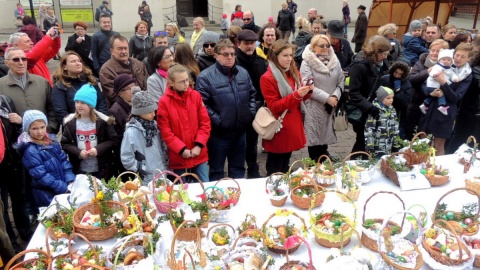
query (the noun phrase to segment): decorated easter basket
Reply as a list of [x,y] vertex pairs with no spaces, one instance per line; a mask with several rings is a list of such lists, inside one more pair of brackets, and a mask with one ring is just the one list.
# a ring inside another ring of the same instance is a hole
[[436,163],[436,159],[435,154],[436,150],[432,147],[430,150],[430,161],[427,165],[426,169],[421,170],[421,172],[427,179],[430,182],[431,186],[440,186],[445,184],[450,180],[450,176],[448,174],[448,169],[442,169],[442,166],[437,166]]
[[220,222],[222,223],[230,221],[230,213],[234,205],[233,201],[223,188],[215,185],[205,188],[204,192],[206,200],[207,206],[209,209],[209,213],[210,221],[215,222]]
[[[439,198],[436,204],[435,209],[431,217],[432,221],[439,219],[446,220],[450,227],[454,229],[457,234],[462,235],[474,235],[478,233],[479,229],[479,222],[478,220],[480,211],[479,207],[480,203],[480,195],[476,194],[472,194],[468,189],[464,188],[457,188],[449,191]],[[448,204],[444,203],[444,199],[449,195],[458,191],[464,191],[468,192],[476,197],[476,202],[468,204],[462,206],[462,212],[447,210]]]
[[[134,198],[141,185],[141,180],[140,176],[136,173],[129,171],[125,171],[117,176],[117,182],[121,187],[121,189],[117,192],[119,201],[122,203],[126,204]],[[130,175],[134,178],[124,183],[122,181],[122,176],[126,176],[124,175]]]
[[[411,155],[411,153],[405,152],[395,152],[397,153],[393,153],[386,158],[386,159],[382,158],[381,160],[381,164],[380,168],[382,173],[394,183],[395,185],[400,186],[400,185],[397,172],[394,168],[391,167],[390,163],[392,158],[395,156],[402,155],[405,160],[407,156]],[[408,164],[408,160],[406,165],[405,163],[404,169],[408,168],[410,171],[413,167]]]
[[[290,190],[300,185],[310,184],[314,184],[315,182],[313,179],[313,172],[309,169],[308,165],[305,160],[296,160],[291,164],[287,173],[286,174],[290,188]],[[298,168],[296,171],[293,171],[294,166],[298,163],[300,163],[304,166]]]
[[291,196],[292,201],[298,208],[303,209],[309,209],[311,206],[311,202],[313,198],[315,198],[314,207],[318,207],[322,204],[325,197],[325,194],[318,192],[324,189],[320,186],[318,186],[310,176],[303,176],[311,180],[311,184],[304,184],[306,185],[301,184],[297,186],[291,190]]
[[[316,270],[315,266],[313,265],[312,258],[312,253],[309,245],[307,241],[303,238],[297,235],[295,236],[291,236],[288,238],[286,240],[284,247],[286,251],[285,256],[286,254],[286,262],[282,267],[281,265],[280,270],[306,269],[312,270]],[[301,243],[304,243],[308,249],[309,261],[308,263],[296,260],[294,261],[290,261],[289,258],[289,250],[290,250],[289,246],[294,246],[298,247]]]
[[[324,190],[320,193],[334,192],[340,196],[345,197],[345,199],[353,209],[353,219],[338,213],[335,215],[336,211],[323,213],[323,212],[316,215],[312,212],[311,208],[309,212],[311,229],[314,232],[316,241],[319,245],[330,248],[339,248],[348,244],[356,226],[355,222],[357,215],[355,204],[348,196],[336,190]],[[324,222],[318,219],[325,219]],[[335,218],[333,222],[329,219],[332,219]],[[334,216],[338,214],[338,218]],[[330,230],[333,229],[333,232]]]
[[[279,209],[274,213],[269,216],[262,226],[262,230],[265,235],[265,240],[269,249],[273,252],[280,254],[286,254],[287,251],[282,242],[290,235],[285,235],[282,239],[282,235],[280,231],[287,233],[287,226],[290,226],[290,230],[293,235],[298,235],[302,233],[306,234],[307,228],[306,224],[303,218],[290,210],[286,209]],[[288,218],[286,224],[284,223],[281,225],[268,226],[270,221],[275,217],[283,217],[287,218],[293,216],[301,222],[296,226],[300,225],[303,226],[299,228],[295,227],[295,224],[290,224],[290,220]],[[295,252],[299,248],[300,244],[289,247],[289,253],[291,254]],[[278,237],[279,238],[273,239],[270,237]]]
[[[193,227],[184,227],[187,225],[183,221],[184,226],[180,227],[181,226],[177,227],[178,224],[175,224],[171,218],[170,223],[173,231],[177,239],[183,241],[195,241],[199,237],[203,237],[203,233],[198,228],[198,223]],[[190,173],[184,173],[176,178],[173,183],[173,185],[181,180],[182,177],[187,176],[191,176],[199,182],[203,192],[202,194],[205,194],[205,188],[202,182],[196,174]],[[209,223],[208,213],[201,213],[201,219],[197,222],[201,223],[200,228],[207,228]],[[169,210],[169,215],[172,216],[173,210],[173,205],[170,205]],[[205,202],[205,199],[202,198],[202,202]],[[172,196],[170,196],[171,201]]]
[[235,240],[232,246],[232,250],[224,254],[221,258],[223,262],[227,265],[227,269],[232,268],[236,263],[241,264],[246,261],[251,261],[251,264],[258,269],[266,269],[271,261],[271,257],[265,253],[265,236],[261,230],[255,229],[248,229],[241,233]]
[[[51,268],[52,259],[49,252],[47,247],[47,252],[39,249],[32,249],[23,251],[15,255],[5,266],[5,270],[24,269],[30,269],[35,266],[39,269],[50,270]],[[39,255],[38,257],[29,259],[19,262],[22,257],[29,253],[36,253]]]
[[239,202],[241,193],[241,188],[238,182],[234,179],[229,177],[224,177],[226,178],[222,178],[215,183],[215,186],[221,186],[218,184],[222,183],[222,184],[229,181],[233,181],[235,184],[235,186],[228,186],[224,188],[223,189],[227,195],[228,195],[234,206]]
[[153,255],[155,246],[151,237],[144,233],[140,232],[137,232],[122,238],[115,243],[107,254],[107,258],[106,265],[114,269],[121,270],[130,270],[136,268],[136,264],[141,260],[146,259],[149,255]]
[[[118,231],[117,224],[113,223],[105,227],[85,225],[81,223],[82,219],[87,211],[94,215],[101,214],[101,209],[97,202],[91,202],[93,203],[88,203],[81,206],[76,209],[73,215],[73,224],[75,232],[79,233],[85,236],[88,240],[93,241],[100,241],[109,239],[114,237]],[[118,211],[122,211],[123,215],[119,222],[123,223],[126,219],[129,213],[127,206],[125,204],[115,201],[108,201],[107,204],[110,209],[113,209]],[[97,198],[98,192],[98,188],[96,179],[93,180],[94,194],[94,198]]]
[[[412,269],[417,270],[421,268],[424,263],[422,255],[417,245],[404,238],[397,239],[396,243],[393,242],[389,231],[385,230],[388,222],[392,218],[384,219],[379,235],[377,245],[382,258],[386,264],[391,266],[396,269],[403,270],[408,270]],[[407,211],[401,211],[395,214],[409,215],[409,216],[414,218],[418,226],[417,231],[420,235],[422,231],[422,226],[420,221],[412,214]],[[400,254],[393,253],[394,251],[402,253]],[[420,242],[418,238],[416,242]],[[382,250],[384,246],[386,250]]]
[[[349,170],[348,172],[351,174],[351,172],[355,172],[354,175],[349,175],[351,179],[357,183],[365,184],[371,181],[371,177],[375,171],[375,164],[376,162],[370,154],[366,152],[362,151],[358,151],[349,154],[343,159],[341,163],[341,167],[342,173],[345,166],[348,166]],[[362,160],[350,160],[350,157],[354,155],[358,155],[360,154],[368,156],[368,161]]]
[[278,172],[267,177],[265,184],[265,188],[268,198],[269,196],[270,201],[273,206],[280,207],[284,205],[288,197],[289,189],[289,185],[287,177],[284,173]]
[[[380,228],[383,223],[384,219],[382,218],[365,219],[367,210],[367,206],[370,200],[374,197],[380,194],[390,195],[394,197],[399,200],[402,206],[402,210],[405,211],[405,205],[402,199],[395,193],[387,191],[380,191],[373,194],[366,200],[363,211],[362,222],[362,232],[361,241],[364,246],[369,249],[375,252],[378,252],[378,247],[377,240]],[[405,218],[403,218],[400,225],[390,220],[387,223],[390,228],[399,232],[397,233],[400,234],[403,227],[404,222]],[[371,230],[371,227],[378,223],[379,223],[379,227],[374,229],[376,230]]]
[[222,224],[217,224],[209,228],[207,232],[207,236],[208,242],[212,249],[216,250],[218,255],[221,256],[225,253],[231,250],[231,246],[236,238],[235,232],[235,228],[229,224],[224,223]]
[[[181,240],[177,237],[181,234],[181,231],[185,225],[189,223],[195,226],[191,229],[195,229],[197,232],[194,239],[188,240],[189,241],[194,241],[196,245],[199,258],[199,265],[203,267],[207,266],[207,258],[205,253],[202,249],[201,244],[201,234],[200,229],[195,221],[186,220],[180,224],[175,232],[171,245],[170,250],[165,250],[165,255],[168,266],[172,269],[178,269],[179,262],[176,257],[175,250],[175,244],[177,240]],[[195,263],[192,258],[193,265],[195,265]]]
[[[455,231],[455,230],[447,221],[438,219],[434,221],[430,229],[426,231],[422,238],[422,248],[426,251],[429,256],[437,262],[443,265],[450,266],[455,266],[466,262],[470,260],[472,255],[471,252]],[[430,244],[428,239],[433,239],[427,236],[427,235],[431,233],[431,229],[435,235],[436,234],[441,231],[443,233],[455,238],[456,243],[458,246],[459,256],[457,259],[451,258],[443,253],[441,248]]]
[[[73,218],[74,208],[68,208],[57,202],[48,206],[39,216],[39,222],[47,229],[47,233],[52,240],[56,241],[62,238],[69,238],[74,231],[73,223],[72,225],[71,220]],[[53,208],[56,208],[55,212],[51,218],[46,216],[49,211],[54,211]],[[56,222],[49,220],[49,218],[56,219]]]
[[[312,167],[313,173],[313,178],[319,186],[320,185],[326,187],[330,186],[334,184],[336,180],[336,175],[334,172],[334,165],[332,161],[328,155],[321,155],[318,159],[316,166]],[[319,161],[323,158],[325,158],[328,163],[328,166],[326,166]]]
[[156,187],[158,181],[164,181],[163,178],[169,175],[173,176],[180,179],[179,181],[182,187],[184,183],[180,177],[176,174],[170,171],[166,170],[159,173],[155,176],[151,182],[152,183],[151,187],[153,196],[154,203],[156,207],[160,212],[164,214],[168,213],[169,210],[172,206],[174,210],[183,203],[181,197],[172,202],[172,196],[168,196],[170,200],[166,201],[160,201],[158,198],[159,195],[167,191],[167,188],[171,189],[170,195],[172,195],[172,192],[181,192],[174,189],[174,185],[172,182],[171,184],[167,182],[158,189]]
[[428,135],[424,132],[420,132],[416,134],[415,134],[410,143],[410,145],[405,152],[405,153],[410,154],[403,157],[407,160],[407,164],[412,165],[418,164],[425,163],[427,162],[430,154],[429,151],[423,152],[416,152],[412,150],[412,147],[416,140],[422,135],[426,137]]
[[[455,153],[455,154],[459,155],[459,161],[463,166],[464,164],[464,173],[468,172],[471,166],[471,164],[475,156],[475,152],[477,152],[478,144],[475,137],[470,135],[467,139],[466,143],[460,146],[459,148]],[[470,147],[469,144],[472,143],[473,141],[473,147]]]
[[477,234],[476,236],[463,236],[463,239],[467,245],[472,251],[472,255],[475,255],[475,258],[473,264],[474,267],[480,268],[480,238]]
[[[256,224],[256,219],[254,215],[250,214],[247,213],[244,220],[237,228],[237,231],[239,235],[248,230],[258,229],[257,225]],[[251,236],[252,232],[251,234],[248,236]]]

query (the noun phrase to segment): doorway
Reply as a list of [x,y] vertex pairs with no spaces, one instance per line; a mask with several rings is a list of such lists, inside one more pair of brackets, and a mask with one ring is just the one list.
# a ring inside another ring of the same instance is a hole
[[208,0],[176,0],[177,10],[177,14],[180,15],[187,17],[208,17]]

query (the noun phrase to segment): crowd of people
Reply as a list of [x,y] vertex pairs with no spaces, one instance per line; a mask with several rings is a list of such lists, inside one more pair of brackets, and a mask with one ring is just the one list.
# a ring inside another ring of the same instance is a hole
[[[7,209],[10,195],[16,227],[22,239],[28,241],[32,234],[29,217],[36,216],[39,206],[48,206],[55,195],[68,192],[77,174],[90,174],[96,177],[108,179],[126,170],[136,172],[146,185],[155,178],[155,170],[171,169],[178,174],[193,172],[203,181],[214,181],[226,176],[224,169],[227,161],[227,176],[234,178],[262,178],[257,160],[258,135],[251,125],[260,107],[267,106],[275,118],[283,117],[282,127],[271,140],[262,140],[262,146],[268,155],[265,166],[268,175],[288,170],[292,152],[307,147],[309,158],[316,160],[329,153],[328,146],[337,143],[334,125],[336,111],[350,104],[360,110],[360,117],[352,123],[356,138],[352,152],[367,151],[378,157],[393,151],[396,137],[410,140],[416,130],[432,134],[437,154],[452,153],[470,134],[480,138],[479,117],[480,36],[459,33],[453,24],[440,27],[427,18],[412,21],[408,31],[400,41],[396,36],[397,26],[392,23],[379,27],[378,34],[366,39],[365,5],[357,8],[358,18],[353,36],[354,51],[347,39],[347,25],[351,22],[348,2],[344,1],[340,20],[333,20],[326,24],[315,8],[309,9],[306,18],[300,16],[295,20],[298,5],[288,0],[282,6],[276,21],[271,20],[263,26],[257,25],[252,11],[244,11],[238,4],[229,21],[224,13],[221,34],[208,30],[200,17],[193,20],[193,33],[188,44],[175,22],[167,23],[165,29],[152,33],[151,11],[145,0],[138,8],[139,21],[135,24],[133,37],[126,38],[113,30],[107,0],[99,8],[100,30],[91,36],[87,34],[88,25],[82,21],[73,23],[75,33],[69,37],[56,71],[51,74],[45,63],[59,55],[61,40],[51,9],[43,7],[45,20],[37,23],[18,11],[25,24],[20,31],[11,35],[9,48],[4,51],[6,71],[0,82],[0,170],[10,181],[0,183],[2,201]],[[18,249],[7,211],[4,211],[8,235],[0,233],[0,243],[10,242]],[[56,138],[61,129],[61,140]]]

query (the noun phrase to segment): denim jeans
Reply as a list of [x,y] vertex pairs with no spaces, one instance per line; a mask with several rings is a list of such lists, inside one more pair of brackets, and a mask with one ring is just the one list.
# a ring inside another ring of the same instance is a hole
[[[173,172],[179,176],[184,173],[193,173],[197,175],[202,182],[209,182],[209,178],[207,166],[207,162],[204,162],[192,168],[184,169],[173,169]],[[183,177],[181,181],[187,182],[189,182],[188,181],[187,177]],[[191,179],[194,184],[198,181]]]
[[215,134],[211,134],[208,143],[208,150],[210,171],[209,175],[210,181],[215,181],[225,177],[224,168],[226,158],[228,162],[228,177],[235,178],[245,178],[246,144],[246,131],[234,133],[227,137],[221,137]]

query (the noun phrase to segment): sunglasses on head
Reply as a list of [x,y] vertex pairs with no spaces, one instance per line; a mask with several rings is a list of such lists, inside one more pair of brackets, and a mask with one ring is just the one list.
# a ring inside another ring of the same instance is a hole
[[208,48],[209,47],[214,48],[216,44],[217,43],[204,43],[203,46],[204,48]]
[[6,60],[10,60],[17,63],[21,61],[20,60],[23,62],[26,62],[27,60],[27,58],[23,57],[21,58],[14,58],[8,59]]
[[167,36],[167,35],[166,31],[158,31],[154,33],[155,37],[160,36]]

